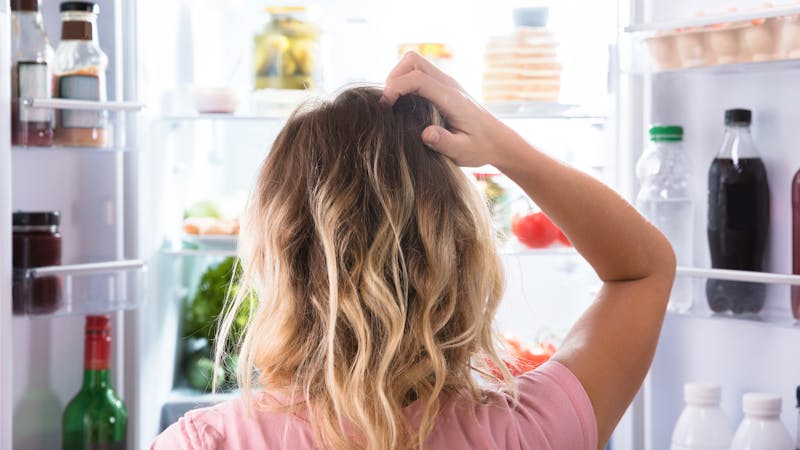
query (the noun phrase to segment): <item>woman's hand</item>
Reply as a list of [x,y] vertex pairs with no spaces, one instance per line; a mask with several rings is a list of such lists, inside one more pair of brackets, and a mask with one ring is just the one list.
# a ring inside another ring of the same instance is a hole
[[489,164],[501,167],[507,158],[503,151],[504,146],[497,144],[511,131],[470,97],[456,81],[441,71],[426,59],[414,52],[408,52],[387,77],[382,102],[390,107],[401,95],[415,94],[425,98],[432,102],[447,119],[449,130],[432,124],[422,132],[423,141],[431,148],[445,155],[461,166],[472,167]]

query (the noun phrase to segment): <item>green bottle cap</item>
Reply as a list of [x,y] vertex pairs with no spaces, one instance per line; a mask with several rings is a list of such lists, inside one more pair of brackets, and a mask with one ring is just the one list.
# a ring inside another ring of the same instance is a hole
[[683,129],[681,126],[673,125],[652,125],[649,132],[651,141],[657,142],[666,141],[682,141],[683,133]]

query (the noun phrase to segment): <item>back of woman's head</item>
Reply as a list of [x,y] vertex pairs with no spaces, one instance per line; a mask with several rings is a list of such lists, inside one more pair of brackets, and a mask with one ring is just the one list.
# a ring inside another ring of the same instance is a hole
[[[282,393],[291,406],[307,410],[320,445],[336,448],[398,448],[420,444],[431,430],[443,393],[480,401],[481,393],[471,373],[488,359],[501,366],[493,345],[492,321],[502,290],[502,275],[485,206],[458,166],[423,145],[420,134],[427,125],[443,123],[443,119],[429,102],[417,96],[402,96],[392,108],[380,104],[380,89],[360,87],[343,91],[335,99],[304,107],[289,119],[263,165],[243,222],[240,251],[244,274],[237,302],[246,301],[248,289],[258,297],[241,346],[238,370],[239,384],[247,394],[253,382],[268,392]],[[414,401],[421,402],[422,418],[412,424],[401,409]],[[221,330],[224,337],[234,318],[230,313]],[[511,376],[505,371],[501,381],[509,382]]]

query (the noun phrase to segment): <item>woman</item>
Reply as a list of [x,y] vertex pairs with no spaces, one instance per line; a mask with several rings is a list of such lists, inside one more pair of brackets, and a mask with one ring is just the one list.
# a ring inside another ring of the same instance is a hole
[[[242,398],[190,412],[156,439],[152,448],[336,448],[476,448],[601,449],[639,388],[653,356],[674,276],[675,259],[667,240],[618,195],[592,178],[544,155],[476,104],[456,82],[418,55],[410,52],[390,74],[383,90],[360,88],[346,90],[332,101],[304,108],[290,118],[263,165],[244,221],[241,242],[243,281],[259,298],[240,348],[238,372]],[[514,380],[506,369],[494,378],[487,366],[502,367],[491,323],[502,294],[503,277],[485,207],[458,167],[491,164],[517,183],[561,228],[604,283],[598,298],[576,323],[550,362]],[[242,288],[221,328],[223,338],[231,327],[235,310],[250,297]]]

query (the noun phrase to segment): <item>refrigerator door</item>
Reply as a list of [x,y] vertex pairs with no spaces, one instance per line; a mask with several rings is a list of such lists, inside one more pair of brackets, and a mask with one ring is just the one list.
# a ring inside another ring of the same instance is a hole
[[[791,274],[791,218],[790,183],[793,175],[800,166],[800,154],[796,150],[796,124],[800,119],[796,83],[799,71],[797,60],[741,63],[729,65],[713,64],[725,60],[711,42],[722,35],[708,35],[699,40],[711,55],[702,67],[655,72],[650,69],[623,77],[631,115],[620,114],[619,121],[626,141],[619,158],[622,172],[628,174],[626,195],[633,195],[638,188],[634,175],[634,164],[645,144],[644,133],[649,124],[676,124],[685,127],[684,145],[691,161],[690,189],[694,208],[694,249],[691,258],[695,267],[710,268],[707,234],[709,168],[721,144],[724,110],[731,108],[746,108],[753,111],[752,136],[766,166],[770,190],[771,213],[765,262],[766,272]],[[722,408],[735,426],[742,418],[742,394],[754,391],[779,394],[783,401],[782,420],[794,437],[797,432],[794,392],[800,381],[800,360],[796,356],[800,340],[800,331],[789,313],[789,283],[798,280],[789,278],[766,287],[766,306],[757,317],[732,317],[732,313],[712,314],[706,300],[706,278],[695,275],[692,279],[694,307],[688,314],[669,313],[664,324],[658,349],[644,391],[645,407],[636,423],[641,424],[636,433],[644,437],[641,448],[660,450],[669,449],[673,428],[684,405],[682,387],[685,382],[704,381],[722,386]],[[630,24],[666,24],[662,34],[676,28],[686,30],[678,39],[690,40],[692,31],[702,27],[709,16],[720,15],[719,30],[738,23],[735,14],[741,14],[748,26],[758,27],[771,13],[752,1],[705,1],[700,12],[698,3],[689,1],[639,0],[631,3]],[[743,33],[741,56],[758,59],[748,48],[753,45],[752,36]],[[649,56],[645,46],[634,57],[634,66],[647,68]],[[679,270],[679,277],[688,277],[698,271]],[[680,48],[681,64],[691,64]],[[800,11],[788,7],[795,16]],[[779,40],[780,30],[773,37]]]

